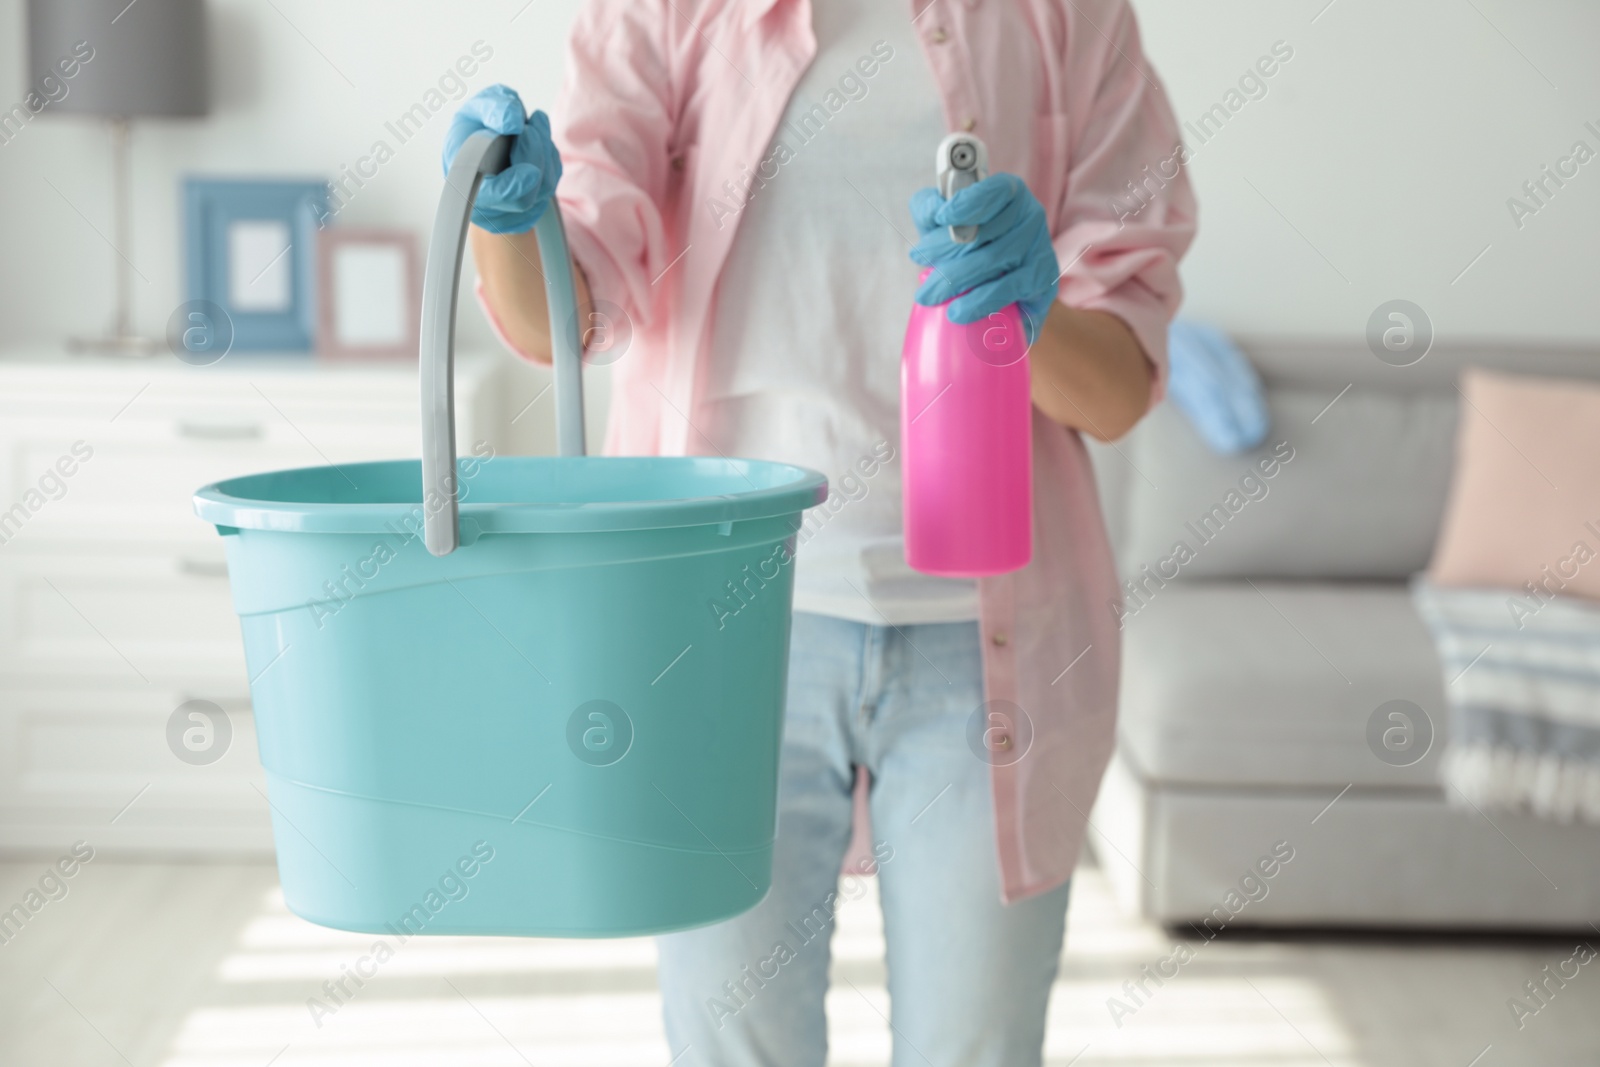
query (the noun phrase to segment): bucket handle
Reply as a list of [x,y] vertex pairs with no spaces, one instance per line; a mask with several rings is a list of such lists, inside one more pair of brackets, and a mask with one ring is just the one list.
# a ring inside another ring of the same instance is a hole
[[[453,383],[455,321],[460,275],[472,205],[483,176],[496,174],[507,167],[514,138],[482,131],[467,138],[448,169],[429,244],[423,286],[419,355],[422,437],[422,476],[425,545],[434,556],[446,556],[460,545]],[[585,451],[580,342],[572,264],[559,207],[553,197],[535,227],[549,311],[559,455],[580,457]]]

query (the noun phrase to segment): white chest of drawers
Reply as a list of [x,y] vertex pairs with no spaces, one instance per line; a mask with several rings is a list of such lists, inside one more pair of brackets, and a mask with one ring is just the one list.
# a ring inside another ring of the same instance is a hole
[[[78,839],[111,849],[256,852],[271,848],[238,624],[231,610],[222,543],[214,530],[193,516],[191,494],[204,483],[253,471],[417,456],[420,448],[416,367],[398,364],[328,365],[302,357],[229,358],[211,367],[190,367],[170,358],[119,362],[14,352],[0,357],[0,849],[58,849]],[[464,354],[456,360],[457,441],[463,453],[481,439],[498,446],[503,419],[497,358]],[[167,740],[168,719],[187,699],[209,700],[227,711],[233,737],[220,758],[200,766],[177,758]]]

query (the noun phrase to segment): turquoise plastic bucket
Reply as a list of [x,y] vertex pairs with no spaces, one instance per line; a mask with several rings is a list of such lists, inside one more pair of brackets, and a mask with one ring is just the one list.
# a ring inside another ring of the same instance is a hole
[[286,471],[230,479],[199,491],[196,512],[225,535],[234,604],[240,617],[285,900],[293,912],[319,924],[371,933],[614,936],[673,930],[726,918],[755,904],[769,887],[790,618],[794,540],[803,512],[827,493],[821,475],[781,464],[714,458],[552,458],[460,460],[460,547],[443,557],[430,554],[421,537],[428,505],[417,460]]
[[453,325],[469,211],[481,177],[506,166],[512,138],[471,136],[452,162],[435,221],[424,282],[420,351],[423,458],[265,473],[219,482],[197,492],[196,512],[225,535],[233,599],[241,624],[283,891],[292,912],[323,925],[371,933],[617,936],[667,931],[725,919],[756,904],[769,887],[796,538],[804,509],[826,498],[823,476],[797,467],[730,458],[585,458],[579,333],[570,260],[558,208],[552,203],[535,227],[548,294],[560,458],[457,459],[453,419]]

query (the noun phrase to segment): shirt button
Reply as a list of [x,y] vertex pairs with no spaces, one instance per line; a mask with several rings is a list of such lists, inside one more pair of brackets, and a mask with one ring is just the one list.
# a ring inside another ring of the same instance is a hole
[[972,117],[967,117],[962,124],[962,130],[965,132],[971,132],[976,128],[977,122],[976,118]]
[[685,164],[685,158],[681,155],[673,155],[670,159],[670,165],[673,170],[678,171],[683,171]]
[[930,36],[931,42],[935,44],[944,44],[948,39],[948,34],[944,27],[936,27],[932,32]]
[[1008,635],[1002,631],[994,633],[991,638],[992,644],[998,647],[1003,647],[1007,645],[1008,641]]

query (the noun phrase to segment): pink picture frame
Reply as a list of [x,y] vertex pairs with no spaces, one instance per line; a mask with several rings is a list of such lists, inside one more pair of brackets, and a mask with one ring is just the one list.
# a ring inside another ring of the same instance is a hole
[[409,232],[376,228],[336,227],[320,230],[317,245],[317,325],[316,348],[319,358],[396,360],[417,358],[420,328],[420,256],[415,236]]

